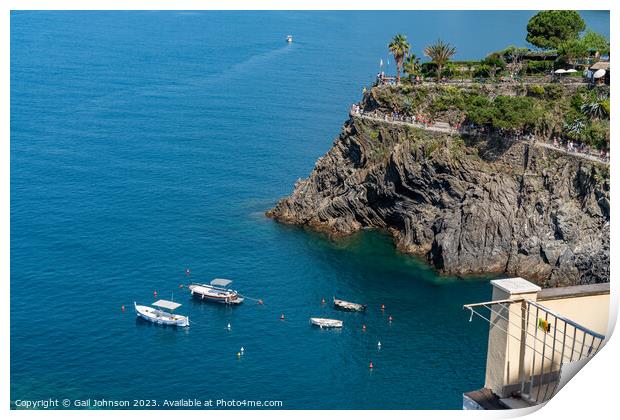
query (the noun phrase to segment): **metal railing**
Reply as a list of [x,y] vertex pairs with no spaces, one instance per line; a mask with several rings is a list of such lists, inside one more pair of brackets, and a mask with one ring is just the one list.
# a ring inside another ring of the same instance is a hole
[[[467,86],[485,84],[499,85],[540,84],[570,84],[589,85],[589,80],[580,75],[579,77],[564,76],[545,74],[547,75],[529,75],[513,77],[505,76],[489,77],[457,77],[445,78],[437,80],[437,77],[410,78],[406,75],[401,76],[401,83],[405,82],[420,85],[433,85],[437,84],[446,85],[460,85]],[[384,76],[375,78],[373,86],[396,86],[398,83],[395,76]]]
[[[402,114],[394,112],[390,113],[385,113],[378,110],[368,111],[363,109],[357,104],[353,104],[348,115],[356,117],[367,119],[379,122],[405,125],[424,130],[456,135],[479,136],[489,135],[490,131],[484,127],[475,126],[471,124],[462,125],[462,124],[453,125],[447,122],[433,121],[428,116],[417,116]],[[582,157],[605,164],[609,164],[610,157],[608,152],[595,152],[585,145],[564,141],[560,142],[556,141],[552,142],[538,137],[531,134],[526,135],[522,134],[508,133],[509,138],[514,141],[518,141],[538,144],[551,149],[578,157]]]
[[[516,340],[520,344],[518,381],[507,380],[507,389],[513,389],[511,393],[531,402],[537,404],[547,401],[557,392],[563,366],[592,356],[598,352],[603,343],[605,336],[560,315],[538,303],[525,299],[491,301],[463,306],[470,311],[470,323],[474,314],[490,323],[491,326],[505,332],[507,336]],[[489,316],[485,316],[483,312],[489,310]]]

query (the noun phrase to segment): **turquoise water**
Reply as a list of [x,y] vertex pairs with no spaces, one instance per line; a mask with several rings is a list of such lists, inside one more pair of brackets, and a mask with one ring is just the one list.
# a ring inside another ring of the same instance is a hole
[[[290,190],[297,178],[306,176],[337,135],[351,103],[359,99],[362,86],[370,82],[390,36],[399,31],[409,34],[416,50],[440,36],[458,46],[460,58],[475,58],[506,45],[521,43],[530,12],[323,13],[77,12],[12,12],[11,17],[11,399],[171,399],[282,400],[284,408],[460,408],[462,392],[479,388],[484,382],[486,327],[482,322],[469,322],[461,305],[490,298],[487,279],[460,280],[440,278],[418,260],[395,253],[389,238],[370,231],[336,243],[300,228],[278,225],[262,214]],[[188,282],[183,270],[189,267],[195,280],[229,277],[244,295],[265,299],[262,306],[250,301],[234,308],[192,302],[178,284]],[[162,299],[173,294],[193,323],[187,331],[157,327],[137,321],[130,308],[133,301],[149,304],[156,289]],[[320,301],[333,295],[370,305],[367,314],[336,313]],[[346,322],[343,331],[322,331],[308,326],[309,316],[338,316]],[[588,13],[585,20],[596,30],[608,34],[608,13]],[[296,38],[291,46],[283,41],[289,32]],[[239,359],[235,354],[243,345],[246,353]]]

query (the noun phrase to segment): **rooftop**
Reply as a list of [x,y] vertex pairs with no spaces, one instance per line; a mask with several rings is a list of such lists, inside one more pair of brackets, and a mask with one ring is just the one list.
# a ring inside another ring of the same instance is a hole
[[591,296],[610,293],[610,283],[600,283],[596,284],[576,285],[572,286],[551,288],[542,289],[538,294],[537,300],[540,301],[558,299],[562,299],[576,297]]
[[593,70],[597,70],[601,69],[608,70],[610,69],[610,62],[608,61],[599,61],[591,66],[590,69]]

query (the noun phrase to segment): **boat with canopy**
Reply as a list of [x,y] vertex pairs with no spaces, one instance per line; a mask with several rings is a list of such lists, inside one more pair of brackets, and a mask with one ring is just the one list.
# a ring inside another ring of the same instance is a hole
[[153,307],[142,305],[138,305],[134,300],[134,306],[137,316],[145,320],[157,324],[184,327],[189,327],[190,323],[188,316],[174,314],[173,311],[182,305],[173,301],[163,300],[159,300],[151,304]]
[[239,295],[237,291],[228,288],[229,285],[232,284],[232,280],[218,278],[213,280],[208,284],[192,284],[188,287],[192,296],[197,299],[229,304],[241,304],[245,299]]

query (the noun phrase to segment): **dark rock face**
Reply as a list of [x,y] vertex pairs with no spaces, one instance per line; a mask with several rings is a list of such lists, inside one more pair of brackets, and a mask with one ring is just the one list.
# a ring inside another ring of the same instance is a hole
[[603,165],[553,151],[536,145],[497,138],[468,139],[444,135],[435,135],[411,128],[353,118],[347,124],[329,152],[319,159],[309,178],[297,182],[294,192],[266,214],[281,222],[305,225],[337,235],[347,235],[364,228],[386,229],[391,233],[399,250],[423,256],[442,273],[460,275],[483,273],[505,273],[524,277],[546,286],[609,282],[609,169]]

